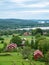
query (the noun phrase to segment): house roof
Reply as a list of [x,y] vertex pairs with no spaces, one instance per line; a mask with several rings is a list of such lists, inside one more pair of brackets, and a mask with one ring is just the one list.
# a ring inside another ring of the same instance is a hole
[[36,50],[34,53],[34,56],[38,54],[41,54],[39,55],[43,56],[43,54],[40,50]]

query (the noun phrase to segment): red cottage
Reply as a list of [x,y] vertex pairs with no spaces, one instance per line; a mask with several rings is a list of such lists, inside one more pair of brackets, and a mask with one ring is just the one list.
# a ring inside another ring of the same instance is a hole
[[17,48],[17,44],[12,43],[8,45],[7,46],[7,50],[12,50],[16,48]]
[[34,53],[34,59],[37,60],[39,60],[37,59],[43,57],[43,53],[39,50],[36,50]]
[[26,32],[25,31],[24,36],[28,36],[29,34],[30,33]]

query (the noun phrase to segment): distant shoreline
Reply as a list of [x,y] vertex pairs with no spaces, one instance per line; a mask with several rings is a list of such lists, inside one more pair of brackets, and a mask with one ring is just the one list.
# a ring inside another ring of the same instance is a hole
[[15,30],[29,30],[39,28],[43,30],[49,30],[49,27],[34,27],[30,28],[18,28]]

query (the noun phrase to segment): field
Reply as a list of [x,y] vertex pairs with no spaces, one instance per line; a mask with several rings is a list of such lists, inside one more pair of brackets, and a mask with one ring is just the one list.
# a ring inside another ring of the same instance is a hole
[[[18,65],[22,65],[22,61],[24,64],[25,65],[30,65],[30,62],[23,59],[22,60],[22,55],[18,53],[15,52],[14,54],[14,52],[9,54],[12,56],[0,56],[0,65],[15,65],[13,64]],[[37,61],[32,61],[33,64],[32,65],[35,63],[37,65],[42,65],[40,64],[44,65],[44,63]]]
[[[12,38],[12,35],[8,35],[10,36],[1,36],[4,38],[4,42],[8,44],[9,43],[11,38]],[[25,38],[30,41],[32,37],[33,36],[20,36],[21,38]]]
[[[2,56],[0,55],[0,65],[30,65],[30,62],[29,61],[27,61],[22,58],[22,55],[19,52],[9,52],[10,53],[7,52],[2,54],[10,54],[9,56]],[[4,42],[8,44],[10,43],[10,40],[12,38],[12,36],[2,36],[4,38]],[[32,65],[35,65],[36,64],[36,65],[44,65],[44,63],[43,62],[35,61],[35,60],[32,60]],[[21,38],[25,38],[30,41],[31,40],[32,36],[21,36]],[[3,47],[3,44],[0,44],[0,48],[2,48]],[[0,54],[1,54],[1,53]],[[24,64],[23,64],[24,63]]]

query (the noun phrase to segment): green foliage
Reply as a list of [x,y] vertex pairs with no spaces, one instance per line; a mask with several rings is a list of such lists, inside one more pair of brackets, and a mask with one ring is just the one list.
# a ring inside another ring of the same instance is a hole
[[25,42],[25,46],[30,46],[29,41],[27,39]]
[[6,50],[7,43],[3,43],[2,53],[3,52],[7,51]]
[[[46,39],[46,37],[44,36],[37,36],[36,38],[36,35],[34,41],[35,39],[34,48],[34,49],[38,49],[39,45],[39,41],[42,40]],[[41,42],[41,44],[42,44],[42,43]]]
[[44,36],[38,35],[37,33],[37,36],[33,37],[31,41],[31,47],[35,49],[38,49],[38,44],[40,40],[43,40],[47,38]]
[[4,40],[4,38],[0,37],[0,40]]
[[19,47],[21,45],[22,41],[20,37],[19,36],[16,36],[12,37],[12,38],[10,42],[12,43],[16,43]]
[[49,39],[43,39],[45,40],[40,40],[38,44],[38,48],[44,53],[46,53],[49,49]]
[[31,48],[29,47],[24,47],[21,53],[22,53],[24,59],[28,59],[29,56],[31,52]]
[[46,54],[44,60],[45,58],[45,65],[49,65],[49,50]]
[[37,30],[32,30],[32,35],[34,36],[36,31]]
[[1,43],[4,43],[4,40],[2,40]]
[[38,28],[34,30],[32,30],[32,35],[40,34],[43,35],[43,31],[39,28]]
[[36,39],[41,40],[43,40],[47,38],[45,36],[41,36]]
[[36,34],[35,38],[40,38],[41,36],[41,34],[39,33],[37,34]]
[[31,48],[34,48],[35,47],[35,43],[33,38],[31,41]]

